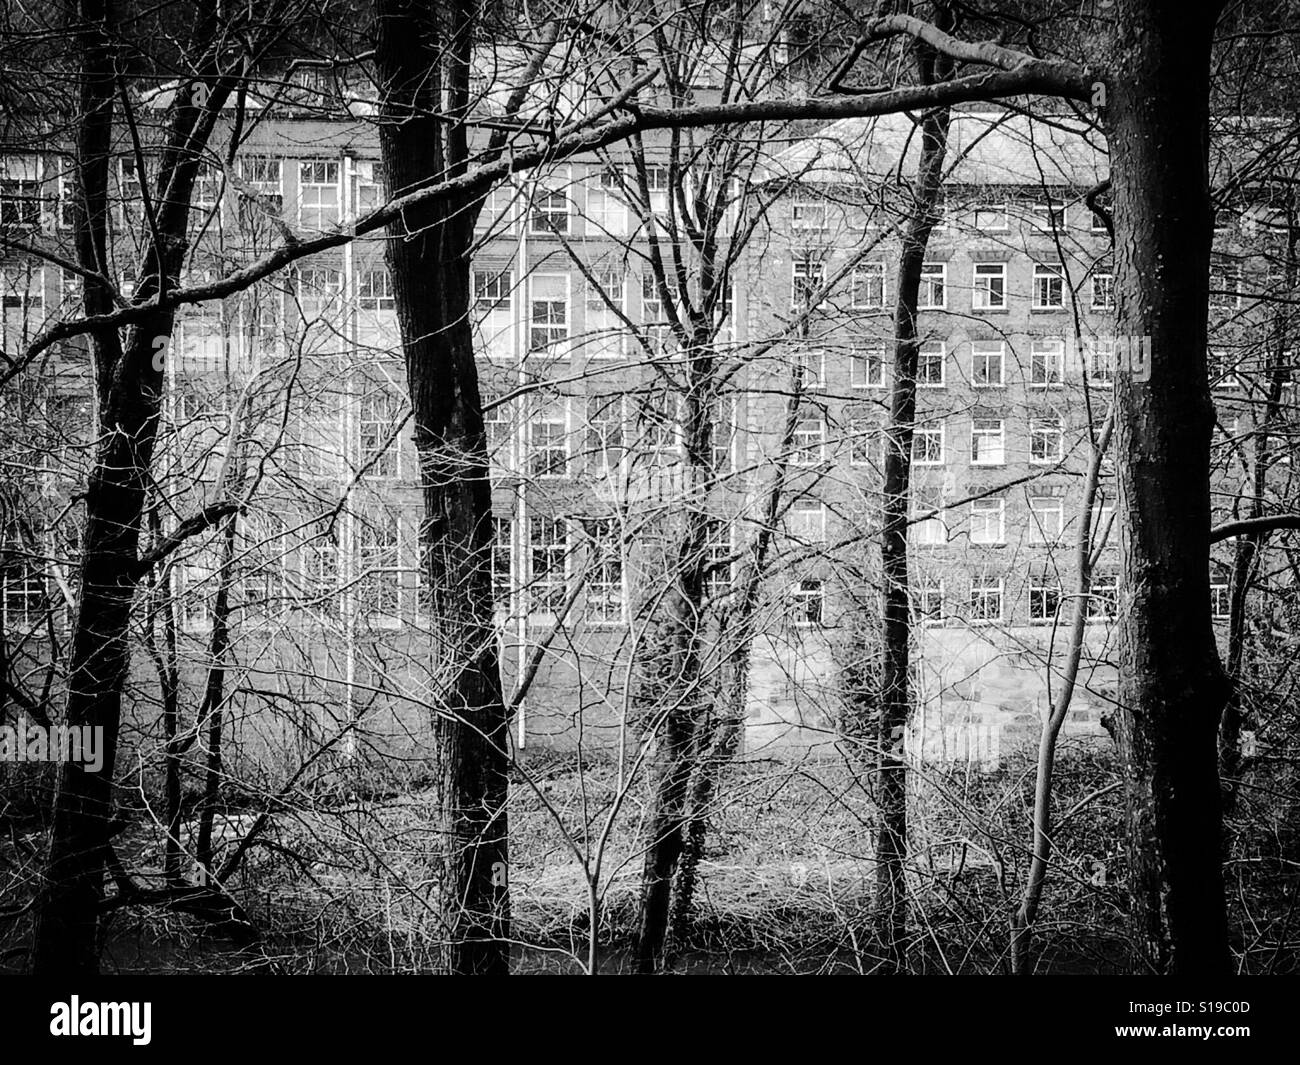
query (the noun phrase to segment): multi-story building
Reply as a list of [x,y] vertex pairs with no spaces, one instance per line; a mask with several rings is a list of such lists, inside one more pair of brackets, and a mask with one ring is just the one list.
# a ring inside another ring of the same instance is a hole
[[[682,514],[707,510],[708,602],[716,610],[764,523],[775,476],[783,489],[752,649],[746,742],[752,751],[833,742],[840,733],[845,675],[871,656],[881,433],[888,400],[898,228],[909,208],[904,181],[920,139],[906,119],[843,122],[767,146],[749,181],[725,174],[728,265],[703,345],[681,345],[674,297],[699,291],[665,144],[569,160],[495,188],[483,204],[473,265],[474,307],[493,476],[497,610],[506,692],[530,677],[513,729],[519,747],[608,747],[627,740],[637,714],[629,681],[680,552]],[[196,538],[141,598],[132,691],[138,735],[156,736],[160,673],[174,666],[196,692],[207,668],[216,589],[230,586],[232,635],[226,690],[241,756],[287,770],[323,746],[348,755],[370,748],[418,761],[439,672],[438,621],[421,608],[418,480],[389,278],[379,237],[351,242],[224,302],[187,309],[168,345],[169,391],[148,526],[155,536],[219,494],[246,501],[234,535]],[[1003,748],[1038,729],[1079,522],[1090,522],[1098,542],[1087,659],[1076,721],[1094,733],[1114,690],[1110,625],[1117,589],[1113,477],[1106,476],[1095,513],[1079,514],[1079,477],[1109,401],[1114,293],[1107,233],[1083,199],[1106,173],[1103,151],[1085,131],[997,112],[954,119],[943,219],[931,238],[922,286],[913,562],[919,656],[916,749],[928,757],[995,761]],[[10,483],[3,604],[9,667],[33,676],[57,654],[63,616],[75,593],[76,503],[95,433],[85,356],[69,347],[6,393],[1,430]],[[260,121],[230,172],[208,171],[195,191],[193,275],[217,274],[292,230],[327,231],[385,196],[374,131],[366,119],[287,109]],[[67,192],[51,155],[6,153],[0,203],[4,224],[51,251],[67,243]],[[34,257],[9,255],[2,266],[7,352],[76,303],[77,279]],[[129,299],[144,222],[133,151],[120,146],[113,269]],[[718,364],[706,392],[713,432],[708,461],[689,463],[682,444],[694,370],[705,353]],[[652,242],[672,272],[655,274]]]

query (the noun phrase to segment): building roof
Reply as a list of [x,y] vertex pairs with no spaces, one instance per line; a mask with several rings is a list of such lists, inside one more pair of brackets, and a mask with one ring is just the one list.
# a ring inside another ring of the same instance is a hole
[[[1107,176],[1109,168],[1103,137],[1072,116],[1044,119],[1005,111],[955,112],[950,125],[947,166],[949,183],[965,185],[1038,185],[1091,187]],[[769,167],[768,180],[796,180],[809,183],[852,184],[884,180],[915,171],[920,151],[920,115],[897,114],[838,120],[775,156]]]

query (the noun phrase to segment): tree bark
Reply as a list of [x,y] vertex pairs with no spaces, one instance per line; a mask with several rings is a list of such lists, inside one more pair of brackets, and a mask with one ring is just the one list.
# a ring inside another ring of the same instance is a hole
[[1230,959],[1220,851],[1221,817],[1215,739],[1228,688],[1217,652],[1210,616],[1208,576],[1210,514],[1208,469],[1213,412],[1208,390],[1206,359],[1209,269],[1212,223],[1208,187],[1208,125],[1210,50],[1218,4],[1193,6],[1123,0],[1116,7],[1112,71],[1107,119],[1115,206],[1120,332],[1131,338],[1150,337],[1150,379],[1142,381],[1120,369],[1116,386],[1124,600],[1120,615],[1121,667],[1117,737],[1125,776],[1132,943],[1143,962],[1159,971],[1205,975],[1227,973]]
[[[432,612],[439,624],[434,665],[446,682],[436,701],[433,754],[440,836],[436,909],[442,925],[438,967],[446,973],[497,974],[508,972],[509,917],[507,831],[508,716],[502,693],[491,591],[492,502],[481,403],[470,322],[470,251],[479,199],[461,196],[414,206],[390,226],[387,246],[415,426],[415,443],[420,460],[424,514],[421,532],[422,562]],[[394,195],[426,181],[454,177],[466,170],[470,54],[476,6],[463,0],[443,6],[408,0],[380,0],[377,6],[375,58],[381,92],[380,141],[386,178]]]
[[895,319],[896,344],[889,424],[885,439],[881,552],[882,625],[881,706],[878,754],[879,819],[875,857],[877,930],[888,969],[897,971],[904,962],[907,911],[905,873],[908,828],[907,805],[907,768],[903,743],[911,713],[910,670],[910,592],[907,539],[910,498],[911,455],[916,409],[916,376],[919,346],[917,322],[920,275],[935,215],[946,153],[949,113],[944,107],[926,115],[922,123],[922,145],[913,212],[902,241]]

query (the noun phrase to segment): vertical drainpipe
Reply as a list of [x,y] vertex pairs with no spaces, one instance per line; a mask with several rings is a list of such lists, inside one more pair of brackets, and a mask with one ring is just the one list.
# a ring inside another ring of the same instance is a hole
[[[345,635],[345,720],[349,729],[344,744],[344,758],[350,762],[357,751],[355,732],[351,730],[355,717],[356,647],[356,604],[354,582],[356,571],[356,546],[355,523],[350,504],[341,511],[340,547],[341,563],[338,570],[343,586],[340,607],[343,612]],[[353,380],[355,372],[354,354],[357,349],[357,320],[355,308],[354,261],[354,241],[343,244],[342,293],[343,333],[345,340],[340,358],[342,362],[340,380],[343,393],[342,429],[343,433],[340,493],[346,491],[350,480],[348,471],[358,457],[354,449],[354,407]],[[341,221],[352,218],[353,157],[344,149],[340,158],[339,216]]]
[[[518,607],[516,684],[523,676],[527,661],[528,615],[526,598],[522,590],[525,584],[524,569],[528,555],[528,515],[524,476],[524,466],[527,460],[526,439],[528,421],[526,416],[515,430],[513,443],[515,471],[518,475],[515,488],[517,521],[513,523],[511,555],[518,558],[518,566],[512,566],[512,586],[515,573],[519,575],[520,592],[515,594],[512,587],[512,604]],[[533,191],[530,186],[528,197],[520,214],[514,273],[518,298],[512,299],[513,317],[512,329],[517,367],[517,384],[522,387],[527,379],[523,359],[526,354],[528,313],[528,215]],[[526,698],[516,708],[518,729],[517,744],[521,750],[526,746]],[[509,210],[517,210],[516,200],[512,197]]]

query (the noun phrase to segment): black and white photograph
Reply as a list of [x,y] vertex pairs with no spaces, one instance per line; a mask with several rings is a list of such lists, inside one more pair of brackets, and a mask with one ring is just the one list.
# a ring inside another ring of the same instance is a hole
[[[762,975],[1178,977],[1117,994],[1080,1041],[1249,1039],[1252,977],[1300,973],[1300,166],[1300,2],[1273,0],[4,0],[0,19],[0,971],[49,989],[33,1032],[147,1045],[186,975]],[[258,984],[219,982],[233,1009],[259,998]],[[924,994],[967,996],[970,980]]]

